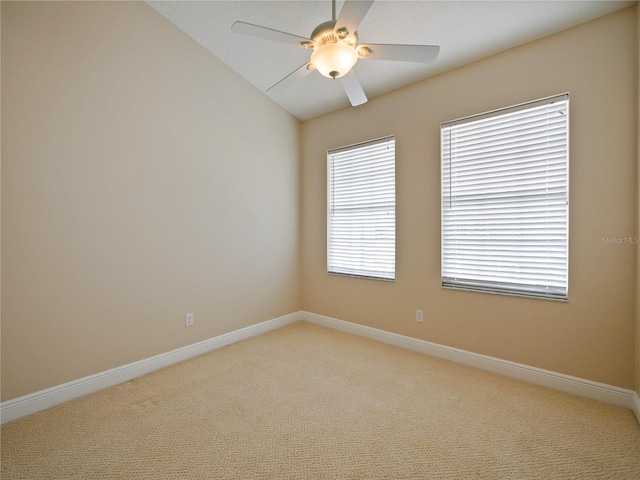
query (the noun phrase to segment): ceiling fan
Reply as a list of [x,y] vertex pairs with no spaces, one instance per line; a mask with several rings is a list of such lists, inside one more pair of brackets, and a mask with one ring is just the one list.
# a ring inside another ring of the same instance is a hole
[[375,0],[345,0],[342,10],[336,20],[336,0],[332,0],[332,19],[318,25],[308,38],[236,20],[232,27],[233,32],[287,44],[312,50],[310,60],[267,90],[271,92],[284,89],[294,81],[302,78],[314,70],[318,70],[323,76],[334,79],[339,79],[352,105],[356,106],[366,102],[367,98],[352,68],[358,60],[387,60],[422,63],[432,63],[437,57],[441,47],[429,45],[375,44],[358,44],[357,28],[373,4]]

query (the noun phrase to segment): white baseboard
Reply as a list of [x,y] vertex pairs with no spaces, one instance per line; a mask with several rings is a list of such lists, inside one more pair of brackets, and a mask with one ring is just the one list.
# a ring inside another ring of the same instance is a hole
[[256,336],[300,320],[331,328],[425,354],[562,391],[632,409],[640,423],[640,397],[635,392],[617,387],[475,353],[324,316],[304,311],[300,311],[253,325],[159,355],[4,402],[0,404],[0,423],[5,423],[37,412],[93,392],[131,380],[151,372],[233,343]]
[[76,380],[1,403],[0,408],[0,423],[5,423],[32,414],[90,393],[128,381],[154,371],[242,340],[250,338],[294,322],[300,319],[299,314],[296,312],[224,334],[181,348],[139,361]]
[[638,393],[634,392],[633,397],[633,404],[632,409],[634,413],[639,424],[640,424],[640,397]]
[[438,344],[381,330],[328,317],[303,311],[299,315],[300,319],[323,326],[331,328],[440,358],[521,380],[588,398],[632,409],[633,408],[640,422],[640,404],[637,394],[630,390],[513,362]]

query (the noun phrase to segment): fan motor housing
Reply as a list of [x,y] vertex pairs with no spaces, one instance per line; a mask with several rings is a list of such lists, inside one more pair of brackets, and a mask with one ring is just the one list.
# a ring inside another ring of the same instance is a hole
[[[336,43],[339,41],[344,39],[345,37],[337,35],[334,32],[336,20],[329,20],[318,25],[311,34],[310,38],[314,41],[317,46],[319,46],[331,43]],[[350,33],[348,31],[346,37],[353,37],[353,44],[357,43],[357,32]]]

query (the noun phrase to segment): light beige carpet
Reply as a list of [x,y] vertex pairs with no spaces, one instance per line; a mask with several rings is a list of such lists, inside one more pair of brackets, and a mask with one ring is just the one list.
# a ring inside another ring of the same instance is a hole
[[2,427],[2,479],[447,479],[640,479],[640,428],[629,410],[573,396],[306,323],[299,322],[266,334],[229,346],[135,380],[10,423]]

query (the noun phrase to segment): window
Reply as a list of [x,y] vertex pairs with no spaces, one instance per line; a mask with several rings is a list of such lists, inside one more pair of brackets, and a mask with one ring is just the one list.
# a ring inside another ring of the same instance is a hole
[[565,94],[480,115],[441,124],[442,180],[442,287],[562,300],[568,299],[568,150],[569,95]]
[[381,139],[328,151],[328,269],[328,273],[388,280],[395,280],[395,137],[391,136]]

